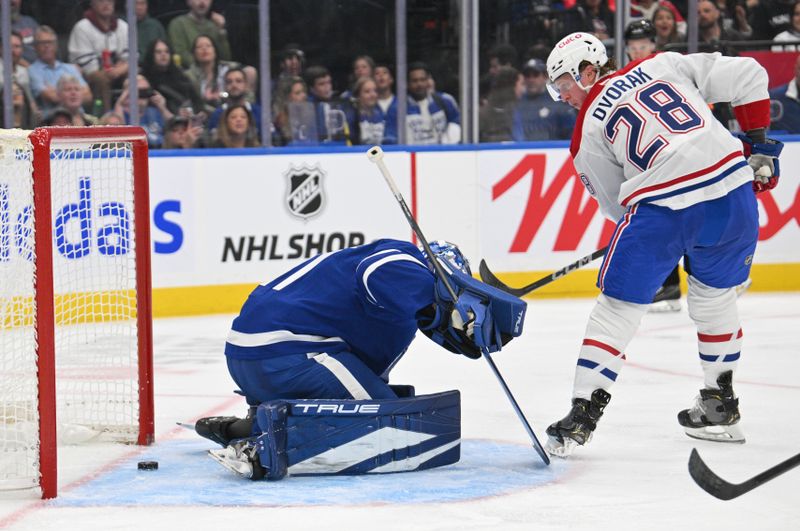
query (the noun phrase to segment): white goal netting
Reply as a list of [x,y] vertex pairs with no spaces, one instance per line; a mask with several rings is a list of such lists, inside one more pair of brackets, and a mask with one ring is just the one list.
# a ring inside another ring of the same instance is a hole
[[[97,439],[136,442],[139,429],[139,408],[136,251],[134,233],[133,157],[130,142],[79,141],[53,140],[50,150],[51,213],[55,334],[57,429],[60,443],[74,443]],[[0,142],[0,368],[0,488],[13,488],[36,485],[39,480],[39,433],[37,405],[41,392],[38,383],[35,289],[38,282],[49,282],[49,275],[43,273],[34,251],[33,152],[26,131],[1,131]]]

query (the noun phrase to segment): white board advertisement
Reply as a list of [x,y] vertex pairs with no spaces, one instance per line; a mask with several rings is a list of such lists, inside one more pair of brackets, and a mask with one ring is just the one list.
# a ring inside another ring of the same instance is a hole
[[[361,153],[315,154],[243,155],[234,156],[154,157],[150,160],[154,287],[172,287],[265,282],[318,253],[332,251],[386,237],[409,239],[412,233],[397,203],[376,167]],[[387,153],[385,160],[401,192],[412,204],[408,153]]]

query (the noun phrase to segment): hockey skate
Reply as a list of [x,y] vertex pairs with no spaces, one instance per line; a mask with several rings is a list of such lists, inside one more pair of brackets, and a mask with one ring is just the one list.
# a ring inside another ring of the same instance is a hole
[[649,308],[649,312],[656,313],[679,312],[682,308],[680,301],[681,293],[679,284],[671,284],[669,285],[661,286],[657,291]]
[[686,434],[693,438],[723,442],[745,443],[745,437],[739,425],[740,417],[738,402],[732,387],[732,371],[723,372],[716,381],[720,389],[701,389],[694,406],[678,413],[678,423],[684,427]]
[[611,397],[609,393],[601,389],[596,389],[592,394],[590,400],[576,398],[572,399],[572,408],[566,417],[552,424],[547,428],[548,440],[545,446],[549,454],[564,458],[570,456],[577,446],[584,445],[590,441],[596,425]]
[[247,418],[243,419],[233,416],[221,416],[201,418],[195,423],[195,431],[201,436],[217,443],[224,447],[228,445],[232,440],[245,438],[251,436],[253,418],[250,414]]
[[222,449],[208,451],[210,457],[227,469],[237,474],[242,477],[253,480],[259,480],[264,478],[266,474],[266,469],[261,465],[256,448],[255,443],[253,439],[242,439],[231,444]]

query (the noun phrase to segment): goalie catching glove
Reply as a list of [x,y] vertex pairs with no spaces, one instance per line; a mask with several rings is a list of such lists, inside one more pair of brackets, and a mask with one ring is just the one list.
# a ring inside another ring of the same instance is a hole
[[419,321],[420,330],[438,344],[451,351],[474,359],[481,358],[482,348],[492,352],[500,351],[502,346],[522,333],[526,308],[526,303],[520,299],[481,282],[459,270],[444,265],[448,280],[458,297],[454,302],[443,280],[437,278],[435,288],[435,303],[432,311],[433,315]]
[[783,148],[783,142],[766,138],[764,128],[762,128],[750,130],[745,134],[737,134],[738,138],[743,142],[744,153],[749,165],[753,169],[754,175],[753,189],[757,193],[773,189],[777,184],[780,176],[779,157]]

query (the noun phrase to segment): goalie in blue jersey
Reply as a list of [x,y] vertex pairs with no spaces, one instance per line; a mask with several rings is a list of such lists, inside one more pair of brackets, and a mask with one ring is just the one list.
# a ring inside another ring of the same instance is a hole
[[[388,385],[389,373],[405,352],[419,329],[447,350],[478,359],[483,348],[492,353],[521,333],[525,311],[525,302],[473,279],[466,259],[455,245],[438,240],[430,244],[434,257],[427,257],[409,242],[387,239],[314,257],[268,283],[256,287],[233,322],[225,350],[229,371],[251,408],[247,418],[213,417],[198,420],[195,431],[225,447],[209,454],[227,468],[252,479],[278,479],[288,474],[353,474],[423,469],[455,462],[459,457],[460,423],[459,397],[457,390],[414,398],[413,387]],[[441,280],[434,275],[431,259],[438,259],[458,297],[454,301]]]

